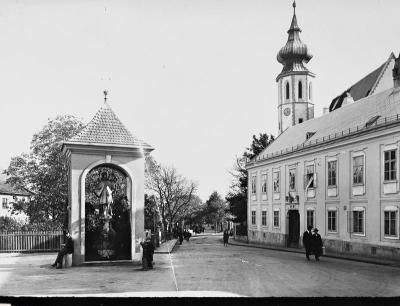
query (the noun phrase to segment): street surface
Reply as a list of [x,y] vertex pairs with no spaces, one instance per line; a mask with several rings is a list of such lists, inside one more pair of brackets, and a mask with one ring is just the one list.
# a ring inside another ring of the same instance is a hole
[[293,296],[298,297],[321,296],[400,296],[400,268],[322,257],[320,262],[313,261],[308,262],[303,254],[231,245],[224,248],[221,235],[192,237],[189,242],[184,241],[182,245],[177,244],[172,254],[154,254],[155,270],[142,271],[140,266],[127,265],[105,266],[87,266],[58,270],[51,268],[50,264],[54,261],[56,254],[0,254],[0,295],[79,296],[251,296],[255,297],[274,296]]

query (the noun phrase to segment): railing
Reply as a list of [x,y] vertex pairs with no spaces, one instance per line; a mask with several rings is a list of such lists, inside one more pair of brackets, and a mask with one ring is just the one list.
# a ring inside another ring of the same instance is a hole
[[[311,147],[342,138],[347,137],[351,135],[361,133],[375,128],[393,124],[400,122],[400,115],[398,114],[388,117],[379,118],[373,123],[367,126],[366,123],[359,125],[331,134],[315,139],[307,140],[301,144],[283,149],[280,151],[273,152],[265,155],[261,155],[261,154],[254,159],[250,161],[248,159],[247,164],[255,163],[262,160],[287,154],[307,148]],[[303,136],[306,137],[306,135]]]
[[9,232],[5,232],[0,232],[0,253],[19,252],[45,252],[56,251],[60,250],[61,244],[63,241],[63,231],[17,231]]

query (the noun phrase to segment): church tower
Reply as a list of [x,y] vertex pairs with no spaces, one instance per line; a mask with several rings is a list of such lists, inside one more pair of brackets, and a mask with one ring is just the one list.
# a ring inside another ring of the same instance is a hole
[[301,30],[298,25],[296,15],[296,4],[294,0],[293,5],[294,12],[292,20],[288,34],[288,39],[286,45],[281,49],[277,55],[277,61],[283,65],[281,73],[277,76],[276,80],[278,84],[278,109],[279,135],[288,128],[295,125],[310,119],[314,118],[313,89],[312,79],[316,76],[305,67],[312,57],[308,50],[307,45],[300,40],[300,35]]

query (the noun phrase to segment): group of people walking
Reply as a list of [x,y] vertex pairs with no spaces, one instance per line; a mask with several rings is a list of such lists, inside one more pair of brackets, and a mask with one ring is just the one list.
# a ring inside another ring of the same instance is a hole
[[307,260],[310,260],[310,255],[314,254],[316,262],[317,261],[319,261],[319,257],[321,256],[323,252],[323,248],[322,239],[320,235],[318,233],[318,229],[311,226],[308,226],[306,231],[304,232],[303,237],[303,246],[305,247]]

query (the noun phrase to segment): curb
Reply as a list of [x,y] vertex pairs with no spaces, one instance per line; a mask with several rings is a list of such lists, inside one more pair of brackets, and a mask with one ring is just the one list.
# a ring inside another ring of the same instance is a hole
[[[154,254],[167,254],[172,253],[175,246],[177,242],[177,239],[173,239],[173,242],[169,244],[171,245],[167,247],[167,250],[159,251],[155,250]],[[165,243],[167,243],[166,241]]]
[[[326,255],[322,255],[322,257],[333,258],[337,259],[353,261],[386,266],[396,267],[400,267],[400,263],[374,260],[366,258],[359,258],[343,256],[338,256],[330,254],[324,254]],[[247,243],[244,243],[238,242],[232,239],[229,243],[230,244],[238,246],[249,247],[253,248],[266,249],[276,251],[289,252],[293,253],[306,254],[301,250],[292,249],[284,248],[278,248],[270,246],[264,246]]]

